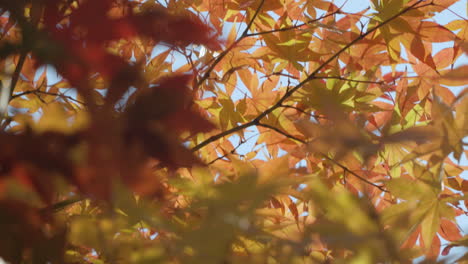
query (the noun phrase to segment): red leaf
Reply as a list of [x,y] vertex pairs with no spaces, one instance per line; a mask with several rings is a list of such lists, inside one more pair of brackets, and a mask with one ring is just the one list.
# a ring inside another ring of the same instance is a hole
[[296,205],[289,197],[289,203],[288,207],[290,211],[294,217],[297,223],[298,221],[299,213]]
[[[52,60],[61,74],[71,82],[76,87],[91,74],[98,72],[111,80],[129,66],[127,62],[118,56],[113,55],[107,52],[105,47],[109,41],[124,38],[131,38],[140,35],[152,38],[156,41],[163,41],[173,45],[202,44],[214,49],[220,48],[219,43],[211,33],[210,28],[194,17],[169,15],[166,11],[153,11],[140,14],[135,14],[130,11],[120,17],[116,18],[109,15],[113,5],[117,5],[115,0],[87,1],[80,3],[79,7],[70,14],[68,22],[63,24],[65,15],[60,13],[58,0],[49,0],[46,5],[45,12],[45,20],[46,30],[50,32],[50,36],[62,46],[65,52]],[[130,2],[122,1],[121,6],[131,6]]]
[[187,131],[196,132],[205,132],[211,130],[214,126],[193,109],[191,103],[192,100],[188,85],[191,76],[187,75],[178,75],[163,80],[158,86],[151,88],[149,92],[141,94],[137,99],[133,106],[129,110],[130,122],[143,123],[156,120],[161,121],[164,125],[177,132]]
[[166,42],[175,45],[185,46],[189,44],[202,44],[213,50],[221,49],[217,40],[211,34],[211,29],[200,21],[199,19],[192,17],[173,16],[159,11],[152,11],[132,18],[134,26],[139,30],[140,34],[152,37],[154,40]]
[[128,108],[126,113],[127,119],[127,133],[131,140],[141,142],[147,153],[151,156],[163,162],[167,165],[172,167],[189,166],[200,161],[193,155],[191,151],[181,146],[177,136],[180,132],[187,131],[194,133],[208,131],[214,127],[214,126],[193,109],[191,105],[192,98],[188,86],[191,77],[187,75],[179,75],[164,79],[158,85],[143,92],[138,96],[134,104]]
[[73,178],[73,172],[71,160],[67,159],[70,149],[79,142],[78,135],[68,135],[50,132],[39,134],[28,133],[20,134],[14,134],[0,133],[0,142],[2,146],[0,150],[0,163],[4,173],[19,180],[19,182],[35,190],[45,202],[50,202],[53,196],[51,183],[53,175],[57,173],[66,177]]
[[183,109],[167,117],[164,121],[165,124],[173,130],[177,132],[189,131],[193,133],[206,132],[210,131],[215,128],[213,124],[207,120],[198,113],[193,110],[189,109]]
[[450,252],[451,248],[455,247],[453,246],[455,245],[448,245],[450,246],[446,246],[442,251],[441,255],[443,256],[447,256]]
[[285,211],[285,208],[283,204],[278,200],[274,197],[273,196],[270,200],[273,207],[274,208],[279,209],[277,208],[281,209],[282,214],[284,215]]

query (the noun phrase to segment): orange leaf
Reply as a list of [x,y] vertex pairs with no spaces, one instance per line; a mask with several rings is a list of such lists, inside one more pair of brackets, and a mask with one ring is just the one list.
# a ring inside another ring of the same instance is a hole
[[442,219],[441,222],[439,233],[443,238],[449,241],[454,241],[459,239],[462,237],[461,232],[455,223],[451,221],[446,219]]

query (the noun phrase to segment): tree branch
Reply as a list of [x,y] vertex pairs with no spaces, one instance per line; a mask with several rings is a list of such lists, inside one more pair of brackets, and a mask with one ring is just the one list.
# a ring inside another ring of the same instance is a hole
[[10,85],[9,102],[12,98],[12,97],[14,90],[15,89],[21,73],[22,68],[25,62],[27,56],[27,52],[23,51],[22,51],[19,57],[19,59],[14,72],[12,78]]
[[[353,40],[328,59],[323,63],[315,70],[310,74],[301,82],[291,89],[290,89],[273,105],[260,114],[255,118],[253,120],[220,133],[209,138],[195,146],[192,150],[196,151],[202,148],[210,143],[230,134],[239,131],[243,129],[257,124],[265,117],[276,109],[284,105],[283,103],[295,92],[304,86],[308,82],[312,80],[317,78],[317,74],[324,68],[341,55],[345,51],[349,48],[369,35],[388,23],[397,18],[403,14],[413,9],[424,0],[419,0],[412,5],[402,10],[396,14],[384,21],[378,25],[370,29],[365,33]],[[205,80],[209,77],[207,75],[203,80]],[[210,71],[214,68],[213,64],[212,66]],[[230,46],[231,50],[234,44]],[[220,60],[221,55],[217,58]]]
[[[12,98],[13,93],[19,80],[22,69],[23,66],[27,57],[27,52],[23,50],[20,53],[18,62],[14,71],[12,75],[9,89],[8,93],[8,97],[4,102],[2,98],[2,104],[5,103],[4,107],[6,108],[1,110],[6,112],[2,113],[1,112],[0,123],[4,123],[1,126],[3,130],[11,121],[10,119],[8,122],[8,105]],[[6,123],[2,121],[7,120]],[[4,86],[2,89],[6,89]]]
[[365,33],[353,40],[332,56],[323,63],[315,70],[305,79],[294,87],[286,92],[275,104],[257,116],[256,120],[260,120],[276,109],[281,106],[283,102],[287,99],[295,92],[304,86],[308,82],[314,79],[319,72],[333,61],[339,57],[342,53],[352,46],[366,37],[391,21],[395,19],[412,9],[424,0],[419,0],[414,4],[404,9],[391,17],[385,21],[369,30]]
[[249,22],[246,28],[243,33],[242,32],[241,38],[247,37],[248,36],[248,32],[253,24],[261,9],[265,1],[266,0],[261,0],[261,1],[252,18]]
[[308,143],[305,140],[298,138],[285,132],[284,132],[278,128],[267,124],[261,123],[260,122],[256,125],[263,127],[268,128],[277,132],[278,133],[283,135],[288,138],[299,142],[304,144]]
[[207,163],[207,165],[210,165],[216,162],[217,161],[222,159],[226,157],[230,154],[235,154],[237,149],[252,138],[258,135],[253,135],[246,139],[242,140],[238,143],[236,147],[235,147],[230,151],[228,153],[218,157],[215,159]]

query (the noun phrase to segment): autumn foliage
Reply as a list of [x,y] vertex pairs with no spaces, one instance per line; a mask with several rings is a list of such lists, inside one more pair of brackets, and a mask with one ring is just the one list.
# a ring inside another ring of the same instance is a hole
[[[421,256],[426,263],[436,263],[439,256],[449,255],[452,249],[468,245],[468,240],[458,226],[457,216],[467,215],[468,181],[461,176],[464,170],[460,161],[468,155],[466,138],[468,134],[468,66],[459,63],[462,56],[468,55],[468,22],[449,9],[457,0],[373,0],[359,13],[349,13],[329,0],[189,0],[185,1],[73,0],[0,0],[1,135],[0,139],[0,257],[10,263],[125,263],[409,263]],[[456,19],[441,25],[433,16],[450,10]],[[460,261],[468,261],[468,255],[461,256]]]

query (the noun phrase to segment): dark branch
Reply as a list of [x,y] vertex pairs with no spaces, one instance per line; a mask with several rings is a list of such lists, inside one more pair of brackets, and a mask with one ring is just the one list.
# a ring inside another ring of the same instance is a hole
[[23,51],[24,52],[21,52],[19,59],[14,72],[12,78],[10,85],[9,101],[14,98],[12,96],[17,84],[17,83],[19,80],[22,68],[26,60],[27,56],[27,52]]
[[243,33],[242,32],[241,38],[247,37],[248,36],[248,32],[253,24],[261,9],[265,1],[266,0],[262,0],[259,5],[257,9],[256,9],[254,14],[252,18],[249,22],[246,28]]

